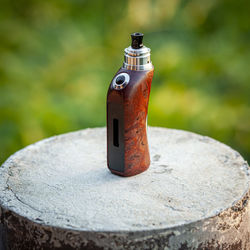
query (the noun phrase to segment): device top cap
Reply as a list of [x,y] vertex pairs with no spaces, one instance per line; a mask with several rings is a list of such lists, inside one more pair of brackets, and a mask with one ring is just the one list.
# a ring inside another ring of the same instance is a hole
[[131,46],[133,49],[139,49],[143,47],[143,42],[142,44],[144,34],[143,33],[135,32],[136,33],[132,33],[131,36],[132,39]]
[[131,34],[132,41],[131,46],[130,46],[124,50],[124,58],[123,67],[124,69],[133,70],[149,70],[153,69],[153,66],[151,62],[150,55],[150,48],[147,47],[143,45],[142,41],[144,35],[141,33],[137,32]]

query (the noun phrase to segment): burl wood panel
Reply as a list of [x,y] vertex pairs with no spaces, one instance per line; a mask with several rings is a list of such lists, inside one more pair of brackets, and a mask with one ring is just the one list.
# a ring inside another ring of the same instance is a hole
[[130,76],[130,82],[123,90],[116,90],[112,88],[112,81],[109,88],[107,98],[107,144],[112,143],[111,136],[112,138],[110,127],[111,120],[108,118],[112,116],[110,112],[115,105],[120,109],[121,119],[123,123],[120,127],[122,130],[122,135],[120,139],[120,149],[119,153],[122,153],[120,160],[123,165],[123,171],[116,171],[112,166],[111,157],[112,149],[111,145],[107,145],[108,154],[107,155],[108,166],[111,172],[123,176],[132,176],[140,173],[146,170],[150,164],[150,159],[147,135],[147,115],[149,98],[153,73],[153,69],[149,71],[136,71],[121,69],[115,74],[128,73]]

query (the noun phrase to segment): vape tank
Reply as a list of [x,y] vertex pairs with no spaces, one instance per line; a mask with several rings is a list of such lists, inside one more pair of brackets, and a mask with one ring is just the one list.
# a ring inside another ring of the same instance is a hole
[[123,65],[114,76],[109,87],[107,95],[107,161],[108,167],[112,173],[123,176],[132,176],[140,173],[146,170],[150,164],[150,159],[147,135],[147,118],[148,104],[154,68],[151,62],[150,55],[150,49],[144,46],[142,42],[143,38],[143,33],[131,33],[132,42],[130,46],[124,50],[124,60]]

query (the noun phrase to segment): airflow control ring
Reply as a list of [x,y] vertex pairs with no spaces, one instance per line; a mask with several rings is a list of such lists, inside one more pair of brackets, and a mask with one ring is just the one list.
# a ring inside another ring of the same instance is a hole
[[130,78],[130,76],[126,73],[121,73],[119,74],[114,78],[112,83],[113,87],[114,88],[118,90],[120,90],[126,87],[129,82]]

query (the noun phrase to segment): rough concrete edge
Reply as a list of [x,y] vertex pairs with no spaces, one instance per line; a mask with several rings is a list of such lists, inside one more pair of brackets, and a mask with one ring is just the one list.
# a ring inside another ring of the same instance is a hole
[[[47,226],[31,221],[26,218],[21,217],[10,211],[2,211],[2,215],[5,214],[8,219],[13,217],[16,224],[18,220],[17,228],[23,228],[28,237],[24,243],[34,241],[35,246],[46,246],[48,238],[41,237],[50,231],[49,242],[55,246],[62,247],[69,246],[75,249],[92,246],[99,247],[103,249],[124,249],[123,246],[130,247],[143,247],[143,249],[150,249],[159,245],[170,247],[170,249],[207,249],[207,247],[221,246],[217,249],[225,249],[221,247],[236,246],[245,247],[240,249],[247,249],[249,242],[250,233],[246,227],[250,219],[250,202],[249,204],[250,190],[245,197],[234,206],[224,211],[217,216],[200,221],[193,222],[180,227],[176,227],[157,230],[135,231],[102,232],[90,231],[83,231]],[[18,231],[13,223],[3,223],[5,227],[15,232]],[[23,238],[19,237],[20,243]],[[240,248],[226,248],[229,249],[238,249]],[[34,239],[35,234],[37,238]],[[237,221],[237,217],[240,217]]]
[[[235,206],[244,199],[245,196],[249,193],[250,183],[250,168],[248,164],[240,154],[229,146],[210,137],[197,134],[193,132],[177,129],[168,128],[153,126],[149,126],[149,129],[155,129],[173,131],[177,133],[179,132],[183,132],[193,136],[194,137],[199,138],[200,136],[200,141],[204,141],[206,144],[210,141],[217,144],[221,145],[229,150],[233,151],[236,158],[241,158],[243,163],[242,167],[244,167],[245,172],[247,176],[249,176],[248,184],[247,188],[241,197],[233,202],[231,206],[227,207],[216,212],[215,214],[205,218],[201,218],[200,220],[190,221],[191,222],[177,224],[167,228],[159,229],[141,230],[139,229],[132,232],[139,232],[154,231],[158,232],[161,230],[171,230],[175,228],[190,225],[194,223],[198,223],[205,220],[213,218],[219,215],[223,212]],[[80,133],[81,134],[86,133],[90,130],[97,130],[95,129],[102,130],[107,128],[105,127],[97,127],[93,128],[87,128],[58,135],[43,139],[27,146],[11,155],[0,167],[0,173],[5,171],[8,175],[8,171],[6,171],[6,166],[11,162],[13,158],[20,154],[24,151],[28,149],[40,145],[38,144],[47,143],[59,139],[64,139],[70,135],[75,136]],[[71,230],[79,232],[91,232],[82,228],[77,230],[71,227],[64,227],[65,230]],[[118,230],[116,231],[96,231],[94,232],[107,233],[124,233],[129,232],[125,230],[123,231]],[[1,207],[5,210],[8,210],[16,214],[15,212],[10,209],[0,202],[0,209]],[[45,226],[61,229],[54,225],[47,225],[36,221],[37,224]],[[11,189],[7,189],[12,193],[14,197],[16,197],[14,193]],[[22,215],[17,215],[28,220],[28,218]],[[22,204],[28,206],[32,209],[29,205],[25,204],[18,199]],[[6,180],[6,184],[8,187],[8,182],[9,176]],[[1,224],[1,219],[0,222]]]
[[[250,191],[246,189],[246,191],[239,200],[235,201],[231,207],[224,209],[216,214],[210,217],[196,221],[191,222],[186,224],[177,225],[172,227],[161,229],[150,230],[146,230],[124,231],[107,231],[103,232],[93,231],[87,231],[71,228],[59,228],[52,225],[48,226],[42,223],[30,221],[28,218],[16,214],[21,221],[26,221],[27,225],[35,226],[43,231],[45,228],[54,231],[71,233],[73,238],[78,237],[83,234],[86,236],[89,235],[92,239],[92,235],[96,238],[96,234],[100,235],[100,239],[108,237],[115,238],[119,237],[126,238],[130,238],[130,241],[140,241],[138,237],[144,240],[145,238],[149,237],[150,241],[152,241],[152,235],[164,235],[164,238],[170,239],[174,236],[173,231],[181,234],[182,228],[199,228],[205,224],[211,224],[219,218],[217,217],[222,217],[225,215],[238,213],[245,209],[246,211],[247,204],[249,208],[249,201]],[[28,146],[17,152],[8,158],[4,163],[0,169],[0,173],[5,166],[15,156],[28,148],[43,142],[46,141],[50,141],[58,138],[59,137],[66,136],[70,134],[74,134],[85,131],[90,130],[88,129],[72,132],[61,135],[51,137],[37,142]],[[5,207],[1,203],[2,209],[0,206],[0,216],[2,225],[6,226],[6,223],[4,223],[5,218],[4,214],[9,213],[15,215],[15,212]],[[217,143],[221,144],[232,150],[244,160],[242,156],[238,152],[234,150],[230,147],[209,137],[200,135],[194,133],[181,130],[182,131],[193,134],[195,137],[200,136],[207,139],[212,140]],[[249,167],[246,161],[244,164],[247,171]],[[153,127],[151,128],[165,129],[167,128]],[[166,129],[168,130],[181,131],[174,129]],[[102,127],[99,129],[103,129],[106,127]],[[205,247],[203,245],[199,247]],[[248,187],[249,189],[249,182]],[[100,245],[103,246],[103,244]]]

